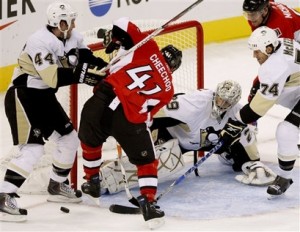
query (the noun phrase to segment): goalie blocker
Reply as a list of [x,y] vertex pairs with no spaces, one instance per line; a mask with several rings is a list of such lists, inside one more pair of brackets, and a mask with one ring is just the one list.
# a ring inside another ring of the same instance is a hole
[[[183,158],[177,139],[172,139],[164,143],[155,147],[158,161],[159,159],[158,170],[158,175],[160,180],[166,178],[170,175],[175,173],[179,171],[183,168],[185,164]],[[109,194],[117,193],[124,190],[124,186],[123,177],[121,170],[120,164],[117,158],[116,159],[108,160],[103,163],[100,169],[100,174],[102,178],[101,186],[101,190]],[[127,156],[123,156],[121,159],[126,173],[128,185],[129,188],[138,187],[138,183],[137,172],[136,166],[130,163]]]

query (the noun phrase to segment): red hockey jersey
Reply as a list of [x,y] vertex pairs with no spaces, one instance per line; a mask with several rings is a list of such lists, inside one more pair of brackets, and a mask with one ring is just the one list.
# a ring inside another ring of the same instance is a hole
[[[277,32],[278,36],[284,38],[288,38],[298,40],[300,41],[300,13],[292,9],[281,3],[275,2],[270,2],[270,7],[271,5],[269,16],[267,20],[264,25],[275,30]],[[253,26],[249,20],[248,22],[253,32],[257,28]]]
[[[133,52],[126,56],[110,68],[110,74],[105,80],[113,86],[114,90],[122,105],[127,119],[133,123],[140,123],[150,121],[156,112],[170,101],[174,93],[172,81],[172,74],[158,46],[154,40],[151,40]],[[147,34],[141,33],[137,26],[123,18],[114,23],[130,34],[135,45],[137,43],[147,36]],[[121,48],[119,52],[125,52]]]

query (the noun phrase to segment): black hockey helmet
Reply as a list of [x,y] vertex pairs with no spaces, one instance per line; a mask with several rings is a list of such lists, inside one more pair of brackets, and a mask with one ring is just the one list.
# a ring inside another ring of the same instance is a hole
[[250,12],[254,12],[262,10],[263,8],[269,4],[269,0],[244,0],[243,5],[243,11]]
[[167,46],[161,49],[161,51],[164,57],[172,72],[176,71],[180,66],[182,61],[182,52],[176,48],[172,45],[167,45]]

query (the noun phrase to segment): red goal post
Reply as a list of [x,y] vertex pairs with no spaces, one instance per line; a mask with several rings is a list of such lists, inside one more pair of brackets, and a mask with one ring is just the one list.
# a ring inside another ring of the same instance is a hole
[[[204,87],[204,39],[202,25],[197,21],[187,21],[183,22],[179,22],[169,26],[163,30],[160,34],[154,37],[154,40],[159,44],[157,45],[161,48],[169,44],[173,45],[183,52],[182,64],[180,68],[174,73],[173,78],[174,87],[176,93],[181,92],[189,92],[189,91]],[[78,124],[81,108],[88,96],[91,96],[92,92],[91,88],[88,90],[81,90],[83,85],[72,85],[70,89],[69,106],[70,117],[76,129]],[[105,54],[102,42],[96,42],[88,45],[95,55],[99,56],[108,62],[110,57],[106,54]],[[162,23],[142,21],[136,23],[142,31],[145,31],[149,33],[153,32],[156,28],[162,25]],[[71,182],[74,188],[77,189],[77,160],[76,160],[71,172]]]

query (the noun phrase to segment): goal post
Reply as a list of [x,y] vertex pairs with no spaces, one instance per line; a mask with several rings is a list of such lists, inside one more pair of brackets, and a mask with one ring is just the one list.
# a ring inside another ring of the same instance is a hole
[[[170,44],[181,50],[183,54],[181,67],[173,73],[173,81],[175,92],[187,92],[204,87],[204,38],[202,25],[197,21],[186,21],[172,24],[166,28],[154,38],[160,48]],[[73,85],[70,89],[70,117],[76,129],[78,124],[79,116],[82,106],[84,103],[84,98],[86,101],[89,95],[87,93],[83,85]],[[156,21],[137,21],[136,23],[142,31],[144,31],[150,34],[163,23]],[[94,54],[109,62],[109,55],[105,54],[105,49],[102,42],[88,44],[88,47],[92,50]],[[77,189],[78,170],[77,169],[77,161],[76,159],[71,172],[71,182],[74,189]],[[92,95],[92,90],[87,91]]]

